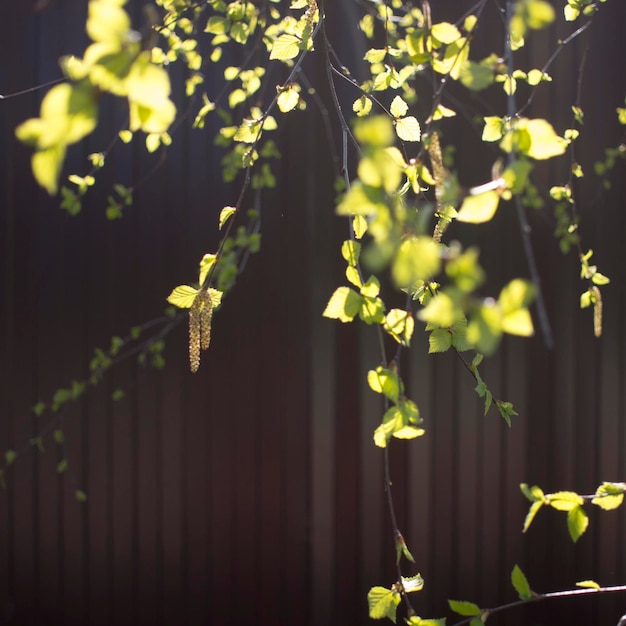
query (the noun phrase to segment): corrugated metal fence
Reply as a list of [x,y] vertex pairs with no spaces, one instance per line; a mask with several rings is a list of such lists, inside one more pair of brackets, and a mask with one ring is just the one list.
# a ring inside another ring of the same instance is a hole
[[[320,317],[329,294],[343,280],[332,191],[326,183],[332,173],[321,116],[315,111],[315,124],[292,118],[283,137],[279,190],[263,204],[263,251],[253,258],[214,322],[213,344],[196,376],[187,373],[185,329],[179,327],[168,340],[166,369],[157,373],[126,362],[63,416],[69,471],[57,476],[58,448],[47,440],[45,453],[24,452],[7,474],[8,489],[0,493],[0,619],[9,624],[91,625],[276,624],[367,624],[366,592],[373,585],[394,583],[393,544],[384,497],[382,454],[371,441],[382,410],[365,384],[365,373],[381,359],[371,328],[345,327]],[[513,401],[520,415],[510,431],[495,414],[484,417],[471,380],[458,359],[450,354],[427,357],[427,337],[421,330],[402,368],[426,421],[427,435],[416,443],[392,445],[391,469],[399,522],[427,584],[415,602],[420,615],[444,616],[448,596],[476,601],[485,607],[515,597],[507,578],[515,562],[524,568],[537,591],[565,588],[586,577],[609,586],[625,580],[624,512],[591,513],[591,529],[575,547],[568,539],[563,514],[542,512],[528,536],[520,533],[527,505],[517,488],[520,481],[590,493],[600,481],[626,479],[626,345],[624,163],[611,190],[595,196],[594,186],[581,204],[582,234],[613,283],[605,291],[605,335],[600,341],[592,338],[590,314],[576,309],[580,284],[576,257],[561,257],[552,236],[553,223],[542,213],[529,216],[556,344],[550,352],[539,339],[505,341],[501,353],[484,364],[484,376],[499,397]],[[91,351],[161,311],[170,288],[192,278],[198,259],[216,245],[215,223],[221,206],[232,203],[233,190],[223,186],[210,134],[181,128],[162,168],[136,193],[136,202],[121,221],[106,222],[104,197],[112,182],[129,183],[149,174],[157,161],[138,148],[116,148],[82,214],[71,219],[37,189],[29,173],[28,152],[13,139],[14,126],[36,112],[41,91],[1,102],[0,197],[0,445],[15,450],[39,433],[46,419],[34,417],[29,408],[87,372]],[[558,115],[565,129],[578,78],[573,60],[588,55],[584,82],[585,134],[579,159],[589,174],[603,147],[622,140],[612,111],[623,102],[626,88],[622,26],[626,21],[626,5],[614,0],[603,7],[590,38],[567,49],[552,72],[572,79],[564,88],[539,92],[533,115]],[[0,93],[10,93],[57,78],[59,55],[82,50],[85,7],[83,1],[12,2],[0,42]],[[625,596],[571,601],[509,615],[509,624],[614,624],[626,608]],[[515,226],[513,213],[503,210],[478,241],[495,290],[512,274],[527,274],[520,243],[500,236]],[[97,135],[70,153],[69,169],[84,172],[87,153],[101,149],[122,125],[124,112],[111,102]],[[547,43],[528,52],[529,68],[542,65],[550,51]],[[354,53],[342,29],[334,28],[339,54]],[[305,72],[323,85],[322,69],[312,64]],[[89,501],[81,505],[74,500],[74,489],[85,489]],[[457,10],[454,3],[432,3],[434,11]],[[110,400],[118,386],[127,392],[120,402]],[[458,161],[472,160],[461,148]],[[351,3],[331,7],[349,12]]]

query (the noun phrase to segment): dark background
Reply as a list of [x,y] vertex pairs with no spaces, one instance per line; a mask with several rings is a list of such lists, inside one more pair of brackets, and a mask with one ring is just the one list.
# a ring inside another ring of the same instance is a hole
[[[312,626],[367,624],[367,589],[394,583],[393,547],[382,485],[382,453],[371,440],[383,408],[367,387],[365,373],[380,361],[374,329],[324,320],[320,314],[334,288],[344,282],[339,246],[347,227],[333,214],[332,163],[320,112],[310,104],[311,118],[290,114],[281,133],[278,189],[265,197],[262,213],[263,244],[214,319],[213,342],[197,375],[188,374],[184,324],[168,338],[166,370],[157,373],[130,362],[121,365],[64,416],[70,472],[57,476],[58,449],[47,440],[45,453],[25,452],[7,473],[8,488],[0,493],[0,623],[32,625],[308,624]],[[410,396],[418,401],[428,434],[418,441],[392,443],[391,468],[399,522],[427,586],[412,599],[420,616],[448,615],[445,598],[468,599],[486,607],[516,598],[508,577],[517,562],[538,592],[569,588],[586,577],[608,586],[625,582],[624,511],[589,510],[592,525],[576,546],[568,538],[564,514],[543,510],[527,535],[520,534],[528,503],[517,490],[520,482],[590,494],[601,481],[626,479],[626,318],[624,246],[624,163],[617,164],[612,190],[603,193],[591,172],[604,147],[624,140],[614,112],[626,95],[623,32],[626,3],[609,0],[588,32],[565,49],[551,70],[556,84],[540,87],[529,116],[550,118],[560,132],[569,126],[581,59],[587,55],[582,95],[585,121],[578,157],[587,175],[580,188],[583,245],[613,282],[604,289],[605,336],[593,338],[591,312],[577,309],[582,284],[576,255],[559,254],[549,209],[529,216],[556,346],[548,351],[541,338],[505,340],[499,353],[481,367],[496,396],[513,402],[519,414],[510,431],[494,411],[484,418],[471,379],[453,353],[427,357],[427,336],[418,325],[413,349],[403,365]],[[93,349],[161,312],[173,286],[194,280],[199,259],[216,248],[218,211],[236,197],[237,187],[223,185],[211,128],[193,132],[188,121],[177,128],[166,164],[139,189],[122,221],[105,220],[105,199],[113,182],[129,184],[151,172],[158,157],[146,155],[139,138],[131,147],[116,146],[78,218],[70,218],[34,184],[30,171],[30,151],[14,139],[15,125],[37,113],[43,90],[0,102],[0,446],[18,450],[49,421],[30,414],[30,407],[86,374]],[[58,78],[58,56],[84,50],[86,1],[12,2],[0,38],[0,93],[8,94]],[[510,276],[527,274],[513,208],[505,205],[488,227],[452,229],[450,235],[478,242],[494,296]],[[596,599],[560,600],[489,620],[495,624],[615,624],[626,608],[624,594]],[[444,142],[460,145],[456,158],[464,185],[487,180],[492,157],[479,146],[474,133],[462,120],[443,124]],[[86,154],[103,149],[124,123],[124,106],[105,99],[98,133],[70,151],[66,172],[87,172]],[[353,26],[358,5],[337,1],[328,5],[330,34],[340,56],[357,67],[362,54]],[[520,57],[522,65],[541,67],[557,40],[575,28],[541,33]],[[500,24],[494,7],[482,33],[493,38],[471,56],[502,49]],[[432,2],[435,22],[459,16],[461,2]],[[304,70],[328,103],[323,66],[311,59]],[[543,185],[566,180],[566,160],[538,175]],[[205,87],[212,96],[220,76],[208,73]],[[348,112],[356,94],[340,88]],[[89,494],[84,506],[73,498],[77,487]],[[174,90],[179,101],[183,78],[174,73]],[[115,404],[110,395],[119,386],[127,394]],[[134,19],[141,21],[139,2],[132,4]],[[491,102],[501,113],[503,100]]]

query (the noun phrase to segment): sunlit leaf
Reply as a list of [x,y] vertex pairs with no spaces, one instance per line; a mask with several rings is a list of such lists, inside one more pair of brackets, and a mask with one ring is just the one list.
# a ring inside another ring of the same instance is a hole
[[389,618],[394,624],[396,621],[396,610],[401,601],[401,595],[393,590],[378,586],[370,589],[368,593],[368,598],[369,616],[373,619],[378,619]]
[[332,295],[322,315],[332,319],[338,319],[343,322],[349,322],[353,320],[355,316],[359,314],[363,302],[363,298],[353,290],[348,287],[339,287]]
[[624,497],[624,492],[626,489],[626,484],[622,483],[610,483],[604,482],[596,491],[596,497],[591,500],[593,504],[605,510],[610,510],[618,508],[623,503]]
[[569,511],[583,504],[583,500],[576,492],[562,491],[546,495],[546,503],[555,509],[562,511]]
[[300,50],[299,46],[300,42],[299,38],[294,35],[288,34],[282,34],[273,43],[270,55],[270,59],[287,60],[291,59],[297,56]]
[[396,132],[399,138],[403,140],[403,141],[414,142],[420,141],[421,133],[420,125],[416,118],[412,116],[408,116],[403,118],[396,120],[395,125]]
[[399,96],[395,96],[391,104],[390,109],[391,115],[397,118],[404,117],[408,109],[408,104]]
[[232,216],[236,213],[236,207],[231,206],[227,206],[221,209],[219,220],[219,229],[221,230],[224,225],[228,220]]
[[600,589],[600,585],[596,582],[592,580],[584,580],[575,583],[577,587],[585,588]]
[[192,305],[197,295],[198,290],[188,285],[180,285],[173,290],[167,299],[169,303],[179,308],[190,308]]
[[497,191],[493,190],[475,195],[469,195],[464,199],[456,217],[457,221],[473,223],[483,223],[492,219],[499,205],[500,195]]
[[457,27],[450,23],[446,22],[442,22],[433,25],[431,31],[432,37],[443,44],[450,44],[460,38],[461,34]]
[[297,105],[300,97],[298,92],[295,88],[291,87],[281,92],[278,96],[277,104],[281,112],[285,113],[290,111],[294,109]]
[[568,511],[567,518],[567,522],[568,530],[573,542],[577,542],[578,540],[586,530],[589,524],[589,520],[582,506],[577,506]]

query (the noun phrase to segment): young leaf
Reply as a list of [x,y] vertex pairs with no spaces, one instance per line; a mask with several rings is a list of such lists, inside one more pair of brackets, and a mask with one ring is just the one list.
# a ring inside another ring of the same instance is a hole
[[522,571],[516,563],[513,569],[511,575],[511,579],[513,586],[517,592],[521,600],[529,600],[533,595],[526,577]]
[[322,315],[332,319],[339,319],[342,323],[350,322],[360,313],[363,302],[363,298],[353,290],[348,287],[338,287],[331,297]]
[[448,601],[451,610],[456,613],[463,616],[479,616],[481,613],[481,609],[474,603],[465,601],[449,600]]
[[410,312],[399,309],[393,309],[386,315],[383,329],[399,343],[408,348],[414,329],[414,322],[413,317]]
[[610,483],[604,482],[596,491],[596,497],[592,499],[592,504],[596,505],[605,510],[611,510],[617,508],[622,504],[624,497],[624,492],[626,489],[626,484],[622,483]]
[[87,501],[87,496],[85,492],[81,490],[76,490],[75,493],[75,497],[77,501],[83,503]]
[[538,512],[545,503],[541,500],[537,500],[532,503],[525,519],[522,532],[525,533],[527,532],[535,517]]
[[395,121],[395,127],[398,137],[404,141],[413,142],[420,141],[421,135],[421,129],[419,123],[415,117],[411,116],[407,116]]
[[[417,573],[417,575],[410,577],[402,577],[401,580],[405,592],[409,593],[421,590],[424,585],[424,581],[421,575]],[[414,562],[413,558],[409,559]]]
[[300,97],[298,92],[295,88],[291,87],[280,93],[277,100],[277,104],[281,112],[286,113],[294,109],[297,105]]
[[388,617],[394,624],[396,621],[396,609],[401,600],[400,594],[390,589],[378,586],[369,589],[368,596],[369,616],[373,619],[382,619]]
[[274,41],[270,55],[270,60],[278,59],[279,60],[288,60],[297,56],[299,52],[299,46],[300,40],[295,35],[288,34],[281,35]]
[[565,511],[570,511],[575,508],[581,506],[584,502],[582,498],[575,492],[562,491],[546,495],[546,503],[556,510]]
[[568,511],[567,520],[568,530],[573,542],[577,542],[580,537],[586,530],[589,524],[589,520],[582,506],[577,506]]
[[475,195],[468,195],[463,201],[456,218],[458,221],[472,223],[483,223],[491,220],[495,214],[499,204],[500,195],[497,191],[493,190]]
[[179,308],[191,308],[192,305],[197,295],[198,290],[187,285],[182,285],[175,288],[168,297],[167,301],[171,304]]
[[405,116],[408,109],[408,105],[400,96],[396,96],[393,100],[390,106],[390,112],[392,116],[396,118],[400,118]]
[[224,225],[232,215],[234,215],[236,211],[236,207],[227,206],[221,209],[219,220],[219,229],[221,230]]
[[600,589],[600,585],[596,582],[592,580],[584,580],[575,583],[577,587],[586,588]]

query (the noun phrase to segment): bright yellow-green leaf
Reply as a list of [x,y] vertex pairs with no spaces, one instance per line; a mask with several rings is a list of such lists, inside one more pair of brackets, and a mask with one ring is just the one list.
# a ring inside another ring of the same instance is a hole
[[384,395],[393,402],[397,404],[400,395],[404,390],[402,382],[395,371],[381,366],[377,366],[376,370],[370,370],[367,376],[367,380],[370,387],[375,393],[379,393]]
[[564,511],[569,511],[578,506],[581,506],[584,502],[582,498],[575,492],[562,491],[546,495],[546,503],[557,510]]
[[359,215],[363,216],[374,215],[380,210],[386,208],[382,191],[362,184],[358,182],[353,184],[349,191],[340,202],[336,210],[338,215]]
[[410,312],[400,309],[391,309],[386,316],[383,328],[390,335],[399,343],[404,346],[408,346],[414,330],[414,320]]
[[433,114],[432,119],[435,121],[441,119],[445,117],[451,117],[456,116],[456,112],[453,110],[441,104],[439,104]]
[[359,120],[354,129],[355,138],[360,142],[373,147],[387,147],[394,143],[394,133],[391,121],[387,117],[378,115],[367,119]]
[[488,59],[478,63],[468,60],[462,65],[459,75],[460,82],[467,88],[473,91],[478,91],[488,88],[494,81],[494,70],[493,63]]
[[343,257],[347,262],[351,266],[356,266],[358,262],[360,254],[361,248],[361,243],[351,240],[347,240],[342,243],[341,252]]
[[483,223],[491,220],[495,214],[499,204],[500,196],[498,191],[493,190],[475,195],[469,195],[464,199],[456,217],[457,221],[473,223]]
[[482,137],[483,141],[492,142],[500,140],[503,136],[504,124],[502,118],[494,116],[487,116],[484,118],[485,126],[483,130]]
[[130,143],[131,140],[132,142],[133,135],[132,131],[125,129],[127,130],[122,130],[118,133],[120,138],[122,142],[126,144]]
[[372,103],[371,99],[364,95],[354,101],[353,106],[353,111],[360,117],[365,116],[371,111],[372,107]]
[[525,519],[522,532],[526,533],[527,532],[535,517],[538,512],[542,507],[544,503],[540,500],[536,500],[538,501],[533,502],[530,507],[527,515]]
[[[361,320],[368,324],[379,324],[384,321],[385,309],[383,301],[379,297],[364,296],[362,300],[359,316]],[[366,290],[376,291],[371,282],[369,285],[361,288],[361,291]]]
[[461,71],[469,56],[470,47],[465,37],[461,37],[446,47],[443,57],[433,58],[432,67],[434,71],[441,74],[448,75],[456,81],[460,78]]
[[580,15],[580,10],[572,5],[568,4],[563,8],[564,16],[566,21],[574,21]]
[[360,289],[363,285],[359,271],[356,267],[352,266],[348,266],[346,269],[346,277],[349,282]]
[[231,206],[227,206],[221,209],[219,220],[219,229],[221,230],[224,225],[232,215],[234,215],[236,211],[236,207]]
[[532,336],[534,333],[534,328],[530,314],[527,309],[520,309],[507,314],[502,317],[502,330],[507,333],[519,336]]
[[121,6],[124,3],[118,2],[112,2],[109,0],[90,0],[88,7],[88,18],[86,26],[87,33],[92,40],[97,42],[121,44],[127,39],[130,28],[130,19],[127,13]]
[[487,300],[473,312],[470,320],[468,324],[467,335],[467,339],[476,347],[477,351],[483,354],[488,355],[492,354],[498,346],[502,332],[502,313],[500,307],[491,301]]
[[364,60],[368,61],[370,63],[380,63],[384,60],[387,53],[386,49],[377,49],[371,48],[373,49],[368,50],[364,56]]
[[399,96],[395,96],[390,106],[390,112],[393,117],[398,118],[405,116],[405,115],[408,110],[408,104]]
[[584,580],[575,583],[577,587],[586,588],[601,589],[600,585],[596,582],[592,580]]
[[563,154],[567,148],[568,142],[563,138],[557,135],[552,126],[546,119],[527,120],[522,126],[528,133],[530,137],[530,147],[524,152],[532,158],[540,160],[548,159]]
[[522,492],[527,499],[532,502],[541,501],[543,502],[545,497],[544,492],[537,486],[530,487],[525,483],[520,484],[520,488]]
[[343,322],[349,322],[353,320],[355,316],[359,314],[363,300],[361,296],[353,290],[348,287],[339,287],[332,295],[322,315],[332,319],[338,319]]
[[205,254],[200,262],[199,268],[199,281],[198,281],[201,286],[203,285],[209,272],[215,263],[217,259],[217,254]]
[[273,43],[270,55],[270,59],[287,60],[292,59],[297,56],[300,50],[299,46],[300,42],[299,38],[294,35],[288,34],[282,34]]
[[395,129],[398,137],[404,141],[415,142],[420,141],[421,135],[421,130],[420,125],[416,118],[412,116],[408,116],[395,121]]
[[380,291],[380,284],[378,279],[374,276],[370,276],[366,282],[362,287],[360,291],[361,295],[362,295],[368,298],[376,298]]
[[278,96],[277,104],[281,112],[285,113],[290,111],[294,109],[297,105],[300,97],[298,92],[295,88],[291,87],[281,92]]
[[567,519],[568,530],[573,542],[577,542],[580,537],[586,530],[589,524],[589,520],[581,505],[568,510]]
[[58,183],[66,151],[64,145],[60,145],[40,150],[36,150],[31,159],[31,162],[33,174],[38,183],[51,195],[55,195],[58,190]]
[[596,496],[591,502],[596,505],[605,510],[610,510],[618,508],[623,503],[626,486],[624,483],[608,483],[604,482],[596,491]]
[[369,616],[373,619],[381,619],[388,618],[395,623],[396,619],[396,610],[401,601],[400,594],[389,589],[377,586],[370,589],[368,593],[368,598]]
[[400,245],[392,266],[392,275],[397,287],[401,289],[410,287],[420,280],[425,281],[439,273],[441,263],[439,246],[429,237],[411,237],[403,241]]
[[534,86],[539,84],[542,80],[544,75],[542,71],[538,69],[533,69],[528,72],[527,79],[529,85]]
[[452,333],[446,328],[439,328],[431,331],[429,338],[429,353],[439,353],[446,352],[452,345]]
[[457,28],[457,27],[450,23],[446,22],[441,22],[432,26],[431,33],[432,37],[443,44],[450,44],[460,38],[461,34]]
[[367,231],[368,227],[367,221],[364,216],[359,215],[355,215],[352,224],[355,236],[357,239],[361,239]]
[[422,310],[418,312],[418,318],[436,327],[448,329],[453,326],[458,316],[457,309],[453,300],[448,294],[442,291],[433,296]]
[[179,308],[190,308],[192,305],[197,295],[198,290],[188,285],[182,285],[175,288],[168,297],[167,301],[171,304]]

